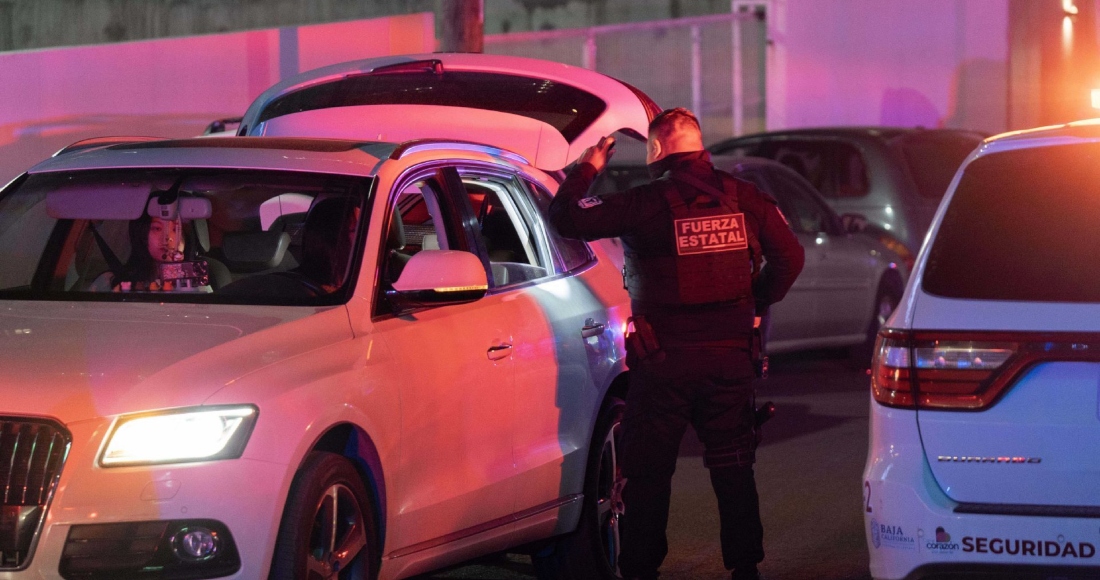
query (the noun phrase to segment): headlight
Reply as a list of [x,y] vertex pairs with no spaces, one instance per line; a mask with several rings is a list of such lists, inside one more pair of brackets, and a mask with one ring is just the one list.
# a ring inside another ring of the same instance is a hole
[[259,411],[254,406],[234,406],[230,407],[201,407],[121,417],[109,438],[99,464],[105,467],[186,462],[235,458],[242,454]]

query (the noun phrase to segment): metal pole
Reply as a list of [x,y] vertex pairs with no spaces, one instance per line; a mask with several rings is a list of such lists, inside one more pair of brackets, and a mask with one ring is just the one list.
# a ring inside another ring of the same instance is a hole
[[692,111],[698,117],[702,117],[702,77],[701,54],[701,27],[694,24],[691,28],[691,73]]
[[[743,73],[742,58],[741,19],[733,19],[732,24],[731,36],[732,52],[732,79],[731,96],[733,136],[737,136],[743,134],[743,106],[744,94],[742,78]],[[731,11],[735,16],[740,8],[738,0],[731,0]]]
[[442,0],[441,11],[441,45],[440,49],[444,52],[468,52],[479,53],[484,51],[484,0]]
[[596,70],[597,64],[597,51],[596,34],[594,29],[588,28],[583,49],[582,62],[582,67],[591,70]]

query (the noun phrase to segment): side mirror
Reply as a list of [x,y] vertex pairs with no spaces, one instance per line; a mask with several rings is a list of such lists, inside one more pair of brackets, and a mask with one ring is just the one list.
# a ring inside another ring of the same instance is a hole
[[848,233],[859,233],[865,230],[869,223],[866,217],[861,214],[853,213],[846,213],[841,216],[841,220],[844,231]]
[[422,307],[450,305],[472,302],[484,297],[488,288],[487,276],[481,260],[471,252],[446,250],[422,250],[411,257],[403,269],[398,279],[386,293],[397,314],[403,314]]

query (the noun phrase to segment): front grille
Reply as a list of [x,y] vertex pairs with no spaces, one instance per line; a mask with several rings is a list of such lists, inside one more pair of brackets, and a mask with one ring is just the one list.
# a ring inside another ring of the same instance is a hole
[[72,437],[63,427],[50,420],[10,417],[0,417],[0,570],[23,568],[28,562],[50,500],[62,469]]

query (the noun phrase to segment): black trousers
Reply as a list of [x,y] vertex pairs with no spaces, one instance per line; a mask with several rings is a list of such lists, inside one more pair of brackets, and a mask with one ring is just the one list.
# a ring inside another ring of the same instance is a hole
[[747,351],[730,349],[670,349],[662,362],[633,363],[624,417],[621,465],[627,481],[623,491],[625,510],[621,523],[621,552],[620,569],[625,578],[654,578],[668,551],[666,532],[673,474],[681,440],[690,421],[706,447],[705,460],[718,501],[723,559],[727,569],[752,566],[763,560],[763,531],[752,464],[754,460],[754,396],[751,360]]

